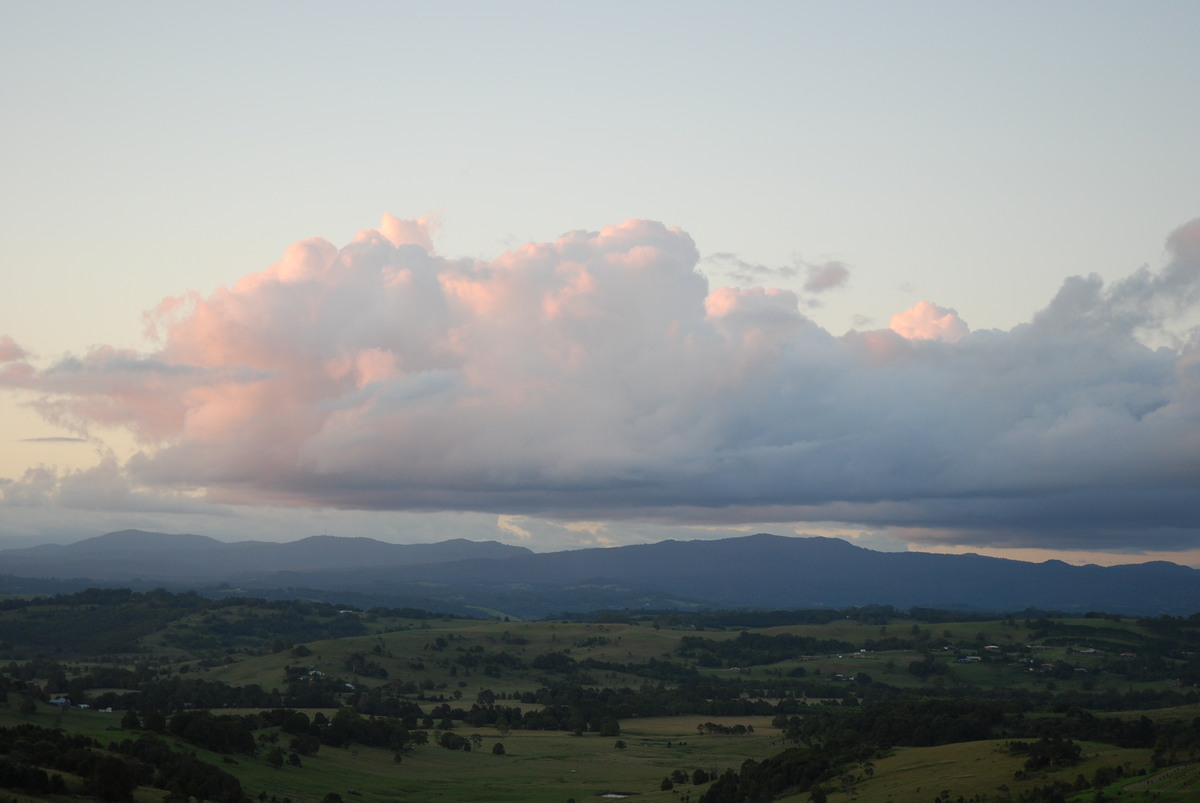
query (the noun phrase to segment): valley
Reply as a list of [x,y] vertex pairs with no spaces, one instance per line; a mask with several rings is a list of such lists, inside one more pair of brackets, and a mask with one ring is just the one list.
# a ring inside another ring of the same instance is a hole
[[1025,611],[989,616],[885,606],[803,611],[600,611],[585,616],[527,621],[473,618],[409,609],[339,607],[328,603],[97,589],[76,594],[0,600],[0,678],[7,705],[0,708],[5,788],[16,799],[184,800],[345,801],[456,800],[602,801],[624,795],[647,801],[836,800],[1093,801],[1133,784],[1164,799],[1186,800],[1200,743],[1200,619]]

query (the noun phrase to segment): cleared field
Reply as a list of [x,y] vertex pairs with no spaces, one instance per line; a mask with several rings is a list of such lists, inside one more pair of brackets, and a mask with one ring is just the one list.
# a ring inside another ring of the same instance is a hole
[[[323,748],[316,756],[305,758],[301,767],[272,768],[260,759],[248,759],[224,768],[238,776],[251,797],[261,791],[301,803],[320,800],[329,791],[364,803],[419,800],[476,801],[520,801],[561,803],[571,797],[579,801],[601,801],[604,794],[630,793],[645,801],[679,799],[670,792],[660,791],[661,779],[680,769],[690,777],[697,769],[710,773],[740,766],[747,758],[762,759],[781,749],[777,732],[766,717],[725,718],[670,717],[630,720],[617,739],[591,734],[579,737],[560,732],[512,731],[503,735],[490,728],[461,728],[454,731],[465,738],[478,733],[483,744],[470,752],[452,751],[430,744],[404,754],[399,764],[388,751],[366,748]],[[753,724],[756,733],[742,736],[698,735],[696,726],[709,720],[723,725]],[[505,755],[492,753],[495,743],[504,744]],[[679,788],[698,791],[708,787],[688,784]],[[618,739],[627,746],[618,750]]]
[[[399,764],[390,751],[358,746],[343,748],[322,747],[317,755],[302,758],[302,766],[271,767],[263,756],[227,758],[165,736],[168,742],[237,776],[247,796],[256,797],[261,792],[301,803],[317,803],[330,791],[363,803],[422,800],[471,801],[521,801],[559,803],[573,797],[578,801],[603,800],[603,794],[629,792],[646,801],[679,799],[659,789],[663,778],[680,769],[690,777],[697,769],[712,774],[739,767],[747,759],[763,759],[783,749],[778,730],[770,726],[770,717],[711,717],[683,716],[627,720],[619,737],[577,736],[558,731],[513,731],[503,734],[489,727],[454,729],[462,737],[481,736],[481,745],[469,752],[451,751],[431,743],[402,754]],[[0,727],[26,722],[52,728],[56,724],[97,739],[101,744],[137,737],[137,733],[118,729],[120,714],[73,710],[63,712],[43,704],[33,716],[20,717],[13,707],[0,708]],[[741,736],[700,735],[696,727],[706,721],[728,726],[751,725],[755,732]],[[141,788],[136,801],[162,801],[162,791]],[[707,787],[688,784],[678,788],[698,792]],[[504,744],[505,755],[492,754],[496,743]],[[69,788],[78,788],[79,780],[66,776]],[[44,798],[17,796],[24,801]]]
[[1158,800],[1193,801],[1200,797],[1200,764],[1188,764],[1168,768],[1145,778],[1126,783],[1122,788],[1125,792],[1138,793]]
[[[852,799],[860,803],[903,803],[932,800],[941,793],[948,792],[952,801],[960,795],[969,800],[975,794],[1002,795],[1007,792],[1015,797],[1020,792],[1056,779],[1073,784],[1079,775],[1090,779],[1099,767],[1128,763],[1132,771],[1150,766],[1150,751],[1125,749],[1096,743],[1080,742],[1085,758],[1079,764],[1054,771],[1036,772],[1021,780],[1013,776],[1023,768],[1025,758],[1008,753],[1005,740],[986,740],[925,748],[899,748],[890,756],[874,762],[873,775],[868,778],[862,767],[856,768],[853,796],[840,788],[829,795],[829,801],[848,801]],[[781,799],[793,803],[808,800],[808,792]]]

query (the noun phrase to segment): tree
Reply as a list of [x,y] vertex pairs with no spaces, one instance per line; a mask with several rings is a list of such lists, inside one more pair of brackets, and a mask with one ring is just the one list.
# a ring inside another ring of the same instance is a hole
[[465,738],[451,731],[447,731],[440,734],[437,743],[444,748],[451,750],[456,750],[471,751],[471,743]]
[[320,746],[320,742],[317,737],[307,733],[302,733],[290,739],[289,744],[290,749],[302,755],[310,756],[316,754],[319,750]]
[[809,799],[810,803],[827,803],[827,794],[825,790],[822,786],[817,785],[812,788]]
[[674,788],[674,784],[669,777],[664,777],[660,785],[660,790],[665,791],[669,791]]
[[622,750],[626,749],[627,745],[623,740],[617,740],[614,744],[615,749]]
[[140,728],[141,724],[140,720],[135,711],[130,709],[123,714],[120,724],[120,728],[127,730],[135,730]]
[[158,733],[165,733],[166,729],[166,719],[164,714],[159,711],[145,711],[143,717],[143,727],[148,730]]
[[89,779],[88,786],[91,792],[104,801],[121,801],[130,800],[137,784],[131,771],[124,761],[112,756],[104,756],[97,761]]
[[503,743],[498,742],[493,745],[492,751],[493,755],[497,755],[501,756],[507,754]]
[[21,716],[29,716],[34,715],[37,711],[37,705],[31,697],[24,697],[19,707],[18,711]]

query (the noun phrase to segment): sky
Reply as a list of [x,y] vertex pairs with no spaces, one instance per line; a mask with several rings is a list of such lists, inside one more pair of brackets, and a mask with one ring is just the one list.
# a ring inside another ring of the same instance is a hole
[[638,2],[52,3],[0,1],[0,547],[71,542],[121,528],[200,533],[226,540],[288,540],[323,533],[417,543],[463,537],[549,550],[760,533],[833,535],[873,549],[963,552],[1077,563],[1200,562],[1200,156],[1197,152],[1200,6],[1192,2]]

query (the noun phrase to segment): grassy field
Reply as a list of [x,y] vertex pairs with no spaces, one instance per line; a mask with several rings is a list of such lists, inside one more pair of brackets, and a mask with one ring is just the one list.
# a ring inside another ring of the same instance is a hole
[[[925,748],[899,748],[890,756],[874,762],[874,774],[868,778],[860,766],[856,771],[853,795],[839,788],[829,795],[829,800],[839,802],[853,800],[859,803],[904,803],[933,800],[939,793],[948,792],[951,801],[961,795],[968,799],[977,794],[992,795],[1017,794],[1053,779],[1073,783],[1080,774],[1089,779],[1100,766],[1128,763],[1132,771],[1149,766],[1149,751],[1116,748],[1109,745],[1080,742],[1086,759],[1079,764],[1052,772],[1037,772],[1022,780],[1013,777],[1024,765],[1024,757],[1009,754],[1004,740],[986,740]],[[808,800],[808,792],[783,798],[791,803]],[[1089,791],[1087,799],[1094,797],[1095,791]]]
[[[462,652],[509,653],[527,664],[533,656],[562,651],[579,661],[589,658],[611,663],[638,664],[653,660],[695,665],[674,655],[683,634],[718,640],[736,639],[737,632],[686,632],[627,624],[445,620],[417,622],[373,621],[371,635],[307,643],[313,655],[297,659],[289,651],[246,657],[209,669],[207,677],[235,684],[257,684],[267,689],[280,685],[285,665],[303,666],[331,674],[342,674],[351,654],[365,654],[387,671],[387,682],[411,682],[442,691],[458,688],[467,700],[486,687],[499,694],[527,690],[538,674],[529,670],[503,671],[499,677],[485,677],[468,669],[454,671],[453,662]],[[782,675],[799,667],[816,677],[868,673],[874,680],[901,688],[969,686],[1044,689],[1048,683],[1061,690],[1114,687],[1124,691],[1171,688],[1170,681],[1127,680],[1101,673],[1103,657],[1080,652],[1088,639],[1081,635],[1075,646],[1058,644],[1033,652],[1024,649],[1030,631],[997,621],[941,624],[922,629],[941,643],[951,639],[955,649],[934,648],[930,654],[949,671],[923,679],[908,673],[909,664],[922,658],[923,653],[915,650],[865,651],[864,646],[890,635],[907,639],[916,625],[903,620],[884,627],[840,620],[824,625],[800,625],[763,629],[765,635],[789,634],[844,641],[858,648],[749,668],[702,670],[719,677]],[[1084,671],[1050,680],[1036,667],[1062,660]],[[604,684],[637,684],[637,677],[613,671],[597,679]],[[369,677],[346,677],[349,682],[370,687],[386,681]],[[1126,622],[1122,631],[1130,642],[1136,641],[1137,628]],[[960,663],[956,659],[971,654],[986,659],[977,663]],[[1078,627],[1098,628],[1094,620],[1073,620]],[[984,649],[988,645],[1000,647],[996,652]]]
[[[576,736],[560,731],[510,731],[502,735],[493,728],[461,726],[454,731],[463,737],[481,736],[482,746],[469,752],[447,750],[433,744],[416,747],[397,763],[392,752],[367,747],[333,748],[324,745],[315,756],[302,758],[302,766],[271,767],[263,756],[227,758],[167,737],[174,745],[238,777],[249,797],[261,792],[298,803],[317,803],[330,791],[363,803],[422,800],[560,803],[572,797],[581,802],[602,800],[605,793],[629,792],[646,801],[679,799],[659,789],[662,779],[679,769],[691,776],[697,768],[711,774],[738,768],[747,759],[761,760],[783,749],[778,730],[770,726],[770,717],[706,717],[684,716],[626,720],[619,737]],[[31,718],[17,715],[14,699],[0,709],[0,728],[27,722],[46,727],[60,727],[95,738],[102,744],[138,736],[135,732],[119,730],[120,714],[72,709],[61,711],[44,703]],[[707,721],[725,725],[752,725],[755,733],[738,736],[699,735],[696,726]],[[680,788],[699,794],[708,784],[697,787],[689,784]],[[492,754],[496,743],[504,744],[505,755]],[[161,801],[161,791],[138,799]],[[67,778],[69,787],[77,788],[79,781]]]
[[[480,735],[482,746],[470,752],[451,751],[429,744],[404,754],[399,764],[389,751],[362,747],[344,749],[323,747],[316,756],[303,758],[303,767],[271,767],[262,759],[238,759],[238,765],[223,767],[238,777],[251,797],[262,791],[300,803],[318,801],[329,791],[366,803],[419,800],[553,802],[602,800],[604,794],[631,793],[646,801],[678,799],[669,792],[660,791],[661,780],[676,770],[715,772],[738,767],[748,758],[762,759],[781,749],[777,734],[765,717],[727,718],[671,717],[629,721],[619,738],[627,747],[617,750],[616,739],[589,734],[579,737],[560,732],[514,731],[502,735],[490,727],[455,729],[462,736]],[[726,724],[754,724],[755,734],[742,736],[698,736],[696,726],[705,720]],[[495,755],[492,751],[495,744],[504,744],[505,755]],[[688,786],[680,788],[699,791],[707,786]],[[220,757],[210,755],[209,760],[220,763]]]
[[1187,764],[1168,768],[1144,778],[1135,779],[1120,785],[1122,792],[1165,801],[1194,801],[1200,797],[1200,764]]
[[[215,648],[182,649],[179,645],[217,622],[227,633],[279,614],[278,610],[239,605],[220,611],[189,614],[142,638],[142,654],[59,653],[70,677],[96,662],[132,666],[141,660],[204,680],[281,690],[287,682],[287,668],[319,672],[336,680],[336,698],[354,704],[352,690],[388,686],[386,692],[429,708],[442,701],[467,710],[485,688],[504,704],[535,711],[540,706],[515,700],[544,686],[639,688],[676,685],[681,675],[655,674],[650,662],[667,662],[717,678],[742,680],[742,699],[757,699],[770,679],[803,677],[807,695],[855,704],[876,683],[933,696],[997,689],[1043,692],[1177,690],[1180,683],[1163,671],[1146,681],[1120,667],[1136,667],[1138,650],[1162,636],[1151,626],[1096,618],[1058,619],[1048,637],[1015,620],[925,624],[897,617],[884,626],[840,618],[822,625],[793,625],[753,630],[760,634],[800,636],[843,644],[816,654],[790,654],[773,664],[701,666],[699,657],[710,645],[679,654],[685,635],[724,643],[739,638],[741,629],[707,630],[646,620],[638,623],[534,622],[435,618],[421,619],[326,609],[298,639],[235,637]],[[456,720],[454,733],[479,740],[471,752],[451,751],[431,743],[400,754],[368,747],[323,748],[297,765],[270,766],[263,748],[257,756],[222,756],[169,738],[173,745],[237,776],[247,794],[308,803],[335,791],[346,801],[601,801],[605,794],[635,793],[639,801],[696,800],[707,786],[687,783],[663,792],[660,782],[675,772],[714,774],[775,755],[787,747],[768,716],[621,717],[619,737],[536,730],[501,731]],[[1017,793],[1053,779],[1074,783],[1080,775],[1090,780],[1098,767],[1119,765],[1148,774],[1123,779],[1107,791],[1125,790],[1125,797],[1159,794],[1163,800],[1200,800],[1200,769],[1188,765],[1150,773],[1150,752],[1083,742],[1084,762],[1072,767],[1018,778],[1025,757],[1010,754],[1002,741],[981,741],[926,748],[898,748],[870,768],[851,768],[854,795],[837,789],[829,799],[873,803],[925,802],[946,791],[952,799]],[[20,717],[15,692],[0,710],[0,728],[27,722],[83,733],[103,743],[137,736],[118,727],[122,713],[56,708],[43,703],[32,717]],[[52,606],[0,615],[0,627],[39,635],[53,629],[38,624],[71,611]],[[1200,715],[1200,704],[1152,711],[1097,712],[1095,716],[1189,721]],[[578,663],[590,658],[612,666],[559,672],[535,668],[534,658],[562,652]],[[698,735],[697,724],[754,725],[754,733],[738,736]],[[360,635],[324,639],[352,617]],[[290,735],[267,730],[255,734],[286,747]],[[161,802],[162,791],[138,790],[137,803]],[[909,666],[928,659],[938,670],[919,677]],[[1031,718],[1059,716],[1045,708],[1028,713]],[[49,678],[31,681],[52,695]],[[98,608],[90,615],[103,623],[106,611]],[[485,671],[486,659],[506,658]],[[1171,655],[1170,665],[1184,666],[1185,660]],[[808,792],[787,799],[807,802]],[[365,659],[374,669],[358,673]],[[879,650],[888,642],[904,649]],[[502,742],[504,755],[492,752]]]
[[[267,689],[280,686],[285,666],[301,666],[334,675],[346,675],[346,680],[360,686],[373,687],[385,683],[410,682],[438,691],[460,691],[464,699],[473,700],[479,691],[486,688],[500,695],[536,688],[539,673],[530,669],[502,671],[499,677],[489,677],[476,670],[455,667],[455,660],[465,653],[491,654],[506,653],[527,664],[535,657],[549,652],[567,652],[574,660],[594,659],[611,663],[638,664],[651,660],[666,660],[679,643],[679,633],[625,624],[554,623],[508,623],[453,620],[369,635],[306,643],[312,654],[299,659],[289,651],[263,655],[242,657],[230,664],[209,669],[205,677],[236,685],[255,684]],[[345,670],[349,657],[356,653],[365,655],[387,671],[387,679],[349,675]],[[618,672],[604,673],[597,679],[608,685],[638,685],[638,677]]]

